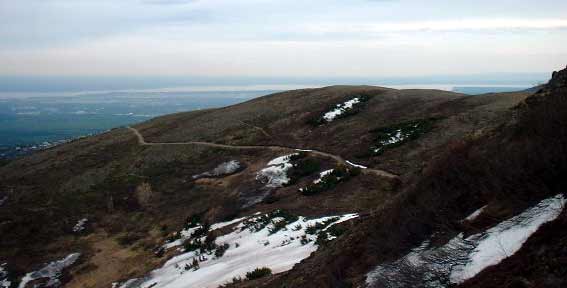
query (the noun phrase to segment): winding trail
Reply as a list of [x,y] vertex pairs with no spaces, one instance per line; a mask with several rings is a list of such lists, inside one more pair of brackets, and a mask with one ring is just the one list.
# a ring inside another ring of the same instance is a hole
[[137,138],[138,144],[142,146],[160,146],[169,145],[173,146],[178,145],[197,145],[215,148],[238,150],[249,149],[266,149],[274,151],[287,151],[285,152],[298,151],[310,153],[310,154],[332,159],[342,165],[362,168],[361,171],[362,174],[371,174],[379,177],[392,178],[398,178],[399,176],[383,170],[377,169],[373,169],[358,165],[346,160],[339,156],[325,152],[311,149],[303,149],[283,146],[275,145],[231,145],[208,142],[195,141],[179,142],[146,142],[144,136],[135,128],[128,126],[127,127]]

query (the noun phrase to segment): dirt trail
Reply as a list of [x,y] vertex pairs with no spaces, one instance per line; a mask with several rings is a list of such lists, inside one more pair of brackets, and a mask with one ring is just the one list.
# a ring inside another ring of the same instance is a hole
[[136,135],[139,145],[146,146],[178,145],[198,145],[216,148],[239,150],[246,149],[268,149],[274,151],[303,151],[315,155],[335,160],[338,164],[356,167],[361,167],[361,174],[370,174],[381,177],[390,178],[398,178],[399,176],[383,170],[367,168],[363,166],[355,164],[346,160],[339,156],[325,152],[312,149],[305,149],[274,145],[231,145],[197,141],[177,142],[146,142],[142,134],[135,128],[128,126],[126,127]]

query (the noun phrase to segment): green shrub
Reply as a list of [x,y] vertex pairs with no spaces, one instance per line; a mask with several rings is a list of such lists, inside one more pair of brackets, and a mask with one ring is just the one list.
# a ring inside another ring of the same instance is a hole
[[348,168],[344,166],[341,166],[336,168],[330,173],[322,177],[318,183],[313,183],[299,190],[305,196],[309,196],[313,195],[329,190],[333,189],[341,182],[347,181],[353,176],[360,175],[360,168],[352,167],[354,168]]
[[201,252],[205,252],[215,250],[217,247],[215,241],[217,237],[215,233],[209,232],[206,237],[202,247],[201,248]]
[[283,224],[277,224],[280,225],[286,225],[290,223],[296,222],[299,218],[296,216],[287,212],[287,211],[281,209],[277,209],[267,214],[259,215],[261,216],[251,218],[244,221],[241,230],[248,229],[253,232],[257,232],[263,229],[273,221],[271,220],[278,217],[283,218]]
[[196,214],[190,216],[185,220],[184,227],[186,229],[188,229],[193,228],[198,226],[201,220],[201,216]]
[[279,231],[286,228],[287,222],[284,220],[280,221],[272,221],[272,223],[273,227],[269,229],[269,235],[274,234]]
[[374,156],[378,156],[384,153],[386,150],[398,147],[406,143],[417,139],[432,130],[434,122],[439,118],[426,118],[428,119],[423,119],[408,121],[386,127],[378,128],[371,131],[375,136],[374,145],[370,149],[369,155]]
[[261,267],[263,268],[256,268],[255,270],[246,273],[246,277],[248,280],[252,280],[257,279],[271,275],[272,275],[272,273],[271,269],[266,267]]
[[326,228],[328,226],[334,222],[340,220],[340,217],[333,217],[321,222],[317,222],[313,225],[309,225],[306,229],[306,233],[309,234],[313,235],[317,233],[319,231]]
[[289,156],[289,158],[290,162],[294,162],[302,159],[306,157],[307,157],[307,153],[305,151],[301,151],[297,153],[295,153]]
[[327,243],[328,241],[329,234],[325,231],[320,231],[317,235],[317,237],[315,243],[317,245],[323,245]]
[[219,258],[223,256],[228,249],[229,248],[229,244],[226,244],[225,242],[225,244],[218,246],[216,250],[215,251],[215,257]]
[[197,229],[192,233],[191,238],[199,238],[205,236],[206,236],[210,229],[210,224],[206,223],[205,222],[202,226]]
[[360,103],[355,105],[350,109],[345,110],[342,114],[337,116],[335,119],[336,120],[344,118],[349,117],[358,113],[366,106],[366,102],[370,99],[371,95],[364,92],[358,93],[348,98],[348,100],[344,100],[338,103],[327,106],[322,115],[318,115],[307,120],[307,124],[315,127],[323,125],[328,122],[323,118],[324,113],[336,109],[338,105],[342,104],[355,98],[359,99]]
[[183,245],[185,250],[185,252],[189,252],[194,251],[200,249],[203,245],[199,238],[195,239],[189,239],[185,241]]
[[303,245],[305,245],[312,241],[310,238],[308,238],[306,234],[305,234],[301,236],[300,243]]
[[289,170],[287,174],[290,179],[289,183],[286,185],[292,185],[296,183],[300,178],[310,175],[320,170],[320,161],[310,158],[305,158],[299,160],[293,164],[292,168]]

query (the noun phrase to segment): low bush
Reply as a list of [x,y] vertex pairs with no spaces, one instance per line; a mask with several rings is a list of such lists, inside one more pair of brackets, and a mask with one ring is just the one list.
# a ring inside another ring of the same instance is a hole
[[193,251],[200,250],[203,245],[200,239],[189,239],[184,242],[183,246],[185,250],[185,252],[189,252]]
[[261,267],[263,268],[257,268],[254,270],[246,273],[246,277],[248,280],[252,280],[257,279],[271,275],[272,275],[272,273],[271,269],[266,267]]
[[340,105],[355,98],[358,98],[360,102],[349,109],[346,109],[342,114],[338,115],[335,119],[336,120],[352,116],[358,114],[366,105],[371,96],[366,93],[358,93],[353,95],[346,100],[327,106],[322,115],[318,115],[307,120],[307,124],[315,127],[323,125],[327,123],[327,120],[323,118],[324,114],[335,109]]
[[218,246],[216,250],[215,251],[215,257],[219,258],[223,256],[228,249],[229,248],[229,244],[224,243],[223,245]]
[[334,222],[335,222],[341,219],[338,217],[333,217],[321,222],[317,222],[313,225],[308,226],[306,229],[306,233],[309,234],[314,235],[319,231],[326,228],[328,226]]
[[201,220],[201,216],[197,214],[195,214],[190,216],[185,220],[184,227],[186,229],[188,229],[193,228],[198,226]]
[[308,196],[315,195],[325,191],[333,189],[341,182],[347,181],[352,177],[360,174],[360,168],[349,168],[342,166],[336,168],[331,172],[321,178],[319,182],[310,184],[307,186],[299,190],[303,196]]
[[285,224],[276,224],[279,225],[286,225],[290,223],[296,222],[299,218],[297,216],[287,212],[287,211],[280,209],[271,212],[267,214],[259,215],[261,216],[251,218],[244,221],[243,224],[242,230],[248,229],[253,232],[257,232],[263,229],[268,225],[273,222],[272,219],[277,218],[283,218],[283,220],[278,222],[282,222]]
[[289,183],[286,185],[292,185],[296,183],[299,179],[303,177],[308,176],[320,170],[320,163],[318,160],[310,158],[305,158],[299,160],[293,164],[293,167],[286,173],[290,179]]
[[417,139],[433,129],[434,122],[438,120],[438,118],[429,118],[425,119],[421,119],[408,121],[396,124],[391,126],[378,128],[371,131],[371,133],[375,135],[374,144],[366,155],[373,156],[378,156],[383,154],[385,150],[398,147],[406,143]]
[[211,232],[209,232],[206,237],[202,247],[201,248],[201,252],[206,252],[214,250],[217,248],[215,241],[217,237],[215,233]]
[[210,229],[210,224],[206,223],[205,222],[202,226],[195,230],[191,236],[191,238],[199,238],[205,236],[206,236]]
[[269,235],[277,233],[278,231],[286,229],[287,224],[288,223],[284,220],[280,221],[272,221],[272,223],[273,227],[269,229]]

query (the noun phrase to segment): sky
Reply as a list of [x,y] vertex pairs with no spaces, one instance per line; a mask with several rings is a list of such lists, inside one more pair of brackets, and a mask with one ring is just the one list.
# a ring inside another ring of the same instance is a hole
[[439,0],[422,1],[410,0],[287,0],[283,1],[249,0],[0,0],[0,76],[23,75],[63,76],[178,76],[182,75],[205,76],[294,77],[381,77],[478,74],[514,72],[539,73],[561,69],[567,65],[567,1],[551,0],[477,0],[473,1]]

